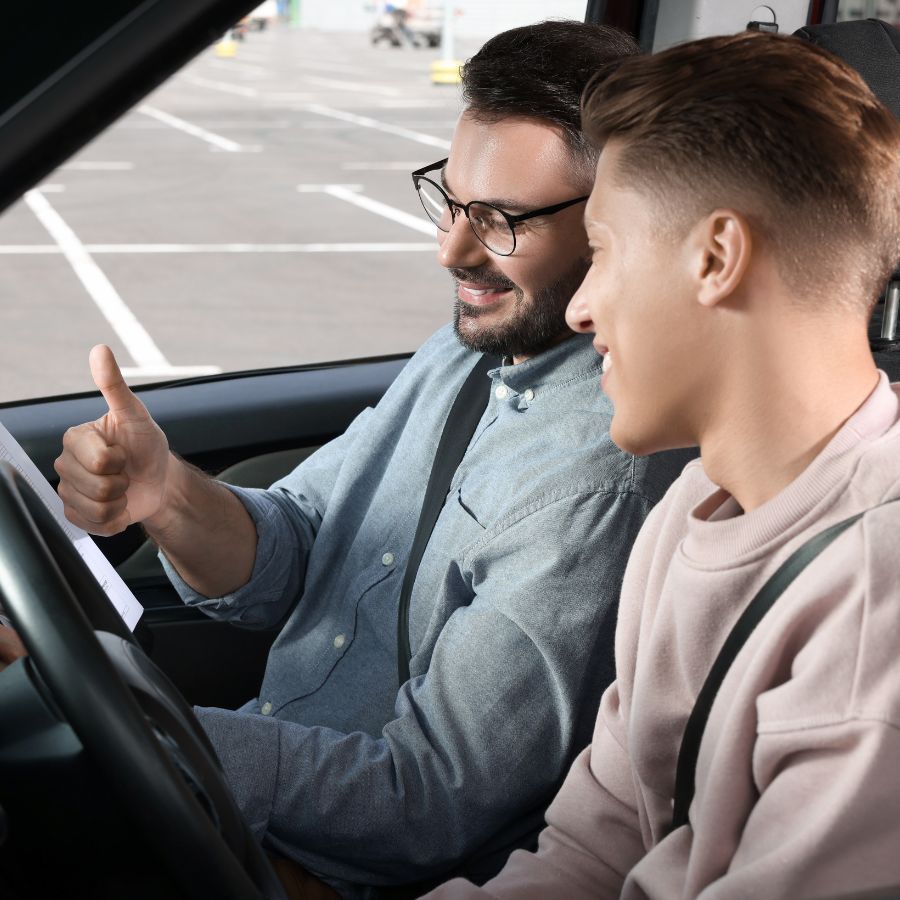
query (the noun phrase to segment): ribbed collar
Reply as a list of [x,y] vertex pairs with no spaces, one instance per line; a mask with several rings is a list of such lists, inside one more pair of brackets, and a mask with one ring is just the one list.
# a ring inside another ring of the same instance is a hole
[[501,382],[513,392],[518,394],[530,389],[537,395],[540,391],[558,387],[599,373],[602,367],[602,359],[592,347],[592,335],[574,335],[561,343],[527,360],[515,365],[508,359],[498,368],[491,370],[490,374],[495,382]]
[[783,543],[809,526],[824,514],[849,481],[854,467],[849,457],[858,455],[867,444],[883,435],[895,424],[898,414],[898,396],[882,371],[875,389],[807,468],[779,494],[749,513],[740,514],[738,505],[727,491],[718,489],[692,510],[688,518],[688,532],[680,550],[692,565],[707,568],[731,567],[749,562],[770,551],[772,542]]

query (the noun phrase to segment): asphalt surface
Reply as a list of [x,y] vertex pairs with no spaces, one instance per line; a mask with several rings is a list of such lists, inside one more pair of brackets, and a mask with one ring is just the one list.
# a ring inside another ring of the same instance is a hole
[[[437,51],[369,46],[368,36],[297,31],[285,26],[249,35],[232,58],[222,58],[211,48],[0,217],[0,402],[92,389],[87,363],[88,349],[100,341],[113,347],[131,383],[216,371],[230,371],[411,351],[450,317],[452,282],[435,260],[433,234],[412,188],[409,171],[444,157],[459,108],[458,87],[432,84],[429,67]],[[457,57],[466,58],[478,46],[457,43]]]

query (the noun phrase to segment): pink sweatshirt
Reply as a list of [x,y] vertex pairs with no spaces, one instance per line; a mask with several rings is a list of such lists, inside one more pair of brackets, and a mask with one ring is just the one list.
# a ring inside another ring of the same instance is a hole
[[795,482],[760,508],[743,515],[733,499],[706,479],[699,460],[689,465],[648,519],[633,549],[622,591],[616,644],[617,680],[603,696],[592,744],[577,758],[551,807],[537,853],[514,852],[501,874],[480,889],[459,879],[427,895],[436,898],[657,898],[661,899],[812,898],[900,883],[900,502],[874,510],[837,539],[782,595],[743,647],[720,689],[701,745],[690,825],[669,834],[677,757],[686,721],[714,659],[739,614],[770,575],[803,541],[838,521],[900,494],[900,385],[890,386],[882,373],[878,387]]

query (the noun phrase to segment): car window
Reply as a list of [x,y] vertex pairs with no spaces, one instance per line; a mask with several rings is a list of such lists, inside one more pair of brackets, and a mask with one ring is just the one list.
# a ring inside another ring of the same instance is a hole
[[[421,209],[408,173],[445,156],[460,103],[457,85],[435,83],[431,64],[441,58],[442,4],[410,3],[402,20],[379,4],[348,4],[340,19],[332,2],[294,4],[266,2],[0,216],[0,352],[4,361],[0,402],[91,390],[86,353],[98,341],[112,345],[130,383],[251,369],[410,352],[450,317],[452,282],[435,261],[434,229]],[[537,3],[501,4],[491,13],[475,2],[454,7],[453,58],[466,59],[493,33],[552,14],[581,19],[585,3],[562,0],[549,9]]]
[[839,0],[837,7],[837,20],[842,21],[875,18],[885,21],[895,26],[900,26],[900,0]]

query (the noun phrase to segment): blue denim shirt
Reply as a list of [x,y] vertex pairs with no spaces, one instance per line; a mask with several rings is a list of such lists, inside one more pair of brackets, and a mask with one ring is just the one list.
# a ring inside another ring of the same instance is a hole
[[588,743],[602,691],[614,676],[613,640],[619,588],[629,549],[645,517],[688,459],[683,453],[638,459],[617,449],[607,434],[612,408],[598,386],[601,362],[587,337],[579,336],[518,365],[504,365],[490,372],[490,400],[456,475],[418,571],[410,607],[411,680],[397,690],[397,614],[400,589],[436,447],[451,404],[476,359],[446,327],[433,336],[410,361],[376,408],[364,411],[342,436],[321,449],[269,490],[235,490],[255,521],[260,540],[249,584],[229,596],[210,600],[194,593],[168,568],[185,602],[238,624],[261,627],[289,616],[270,653],[259,697],[238,711],[198,709],[247,820],[267,845],[334,881],[378,885],[437,877],[465,858],[474,878],[497,871],[512,848],[532,843],[548,805],[576,752]]

